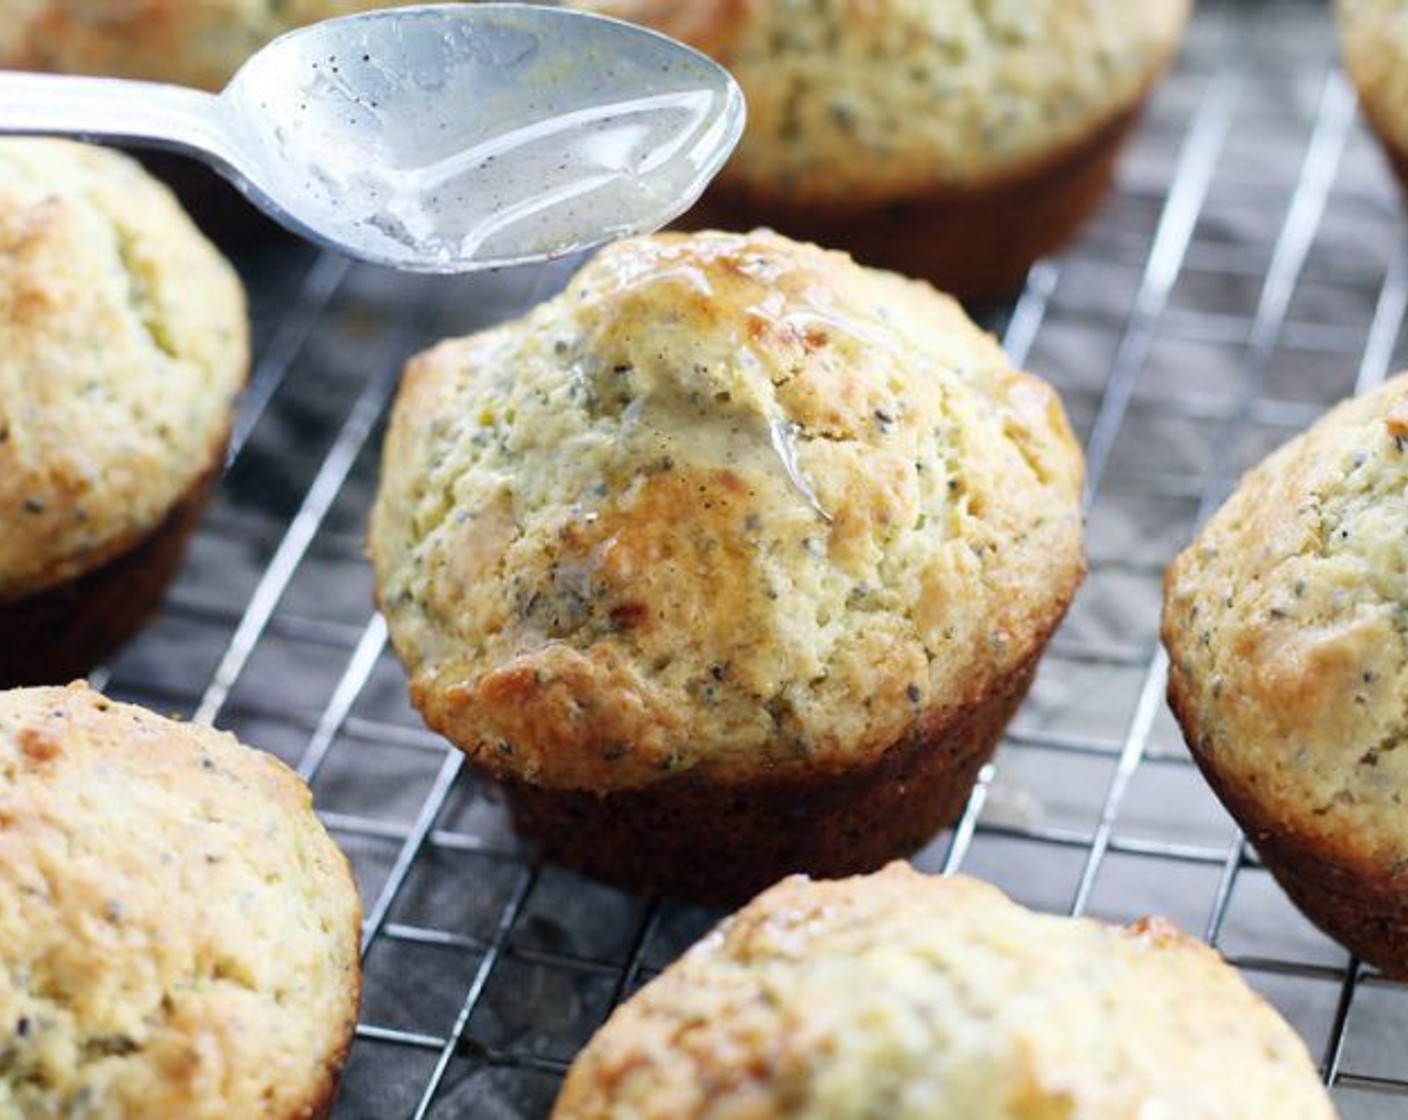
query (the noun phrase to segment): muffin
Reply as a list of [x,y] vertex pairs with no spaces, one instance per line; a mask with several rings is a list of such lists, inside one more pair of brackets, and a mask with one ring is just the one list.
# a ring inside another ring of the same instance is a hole
[[1121,927],[1028,912],[987,884],[971,879],[927,877],[897,863],[873,876],[826,883],[790,878],[748,904],[616,1011],[574,1062],[553,1113],[554,1120],[688,1120],[720,1117],[927,1120],[1017,1120],[1168,1118],[1184,1120],[1330,1120],[1335,1113],[1299,1038],[1213,951],[1157,920]]
[[1056,396],[1044,383],[1012,368],[998,345],[928,285],[859,267],[843,255],[764,233],[650,236],[605,248],[560,295],[518,321],[439,346],[411,361],[392,415],[369,539],[379,601],[422,716],[505,786],[520,829],[554,858],[615,882],[713,900],[737,900],[794,869],[828,876],[870,869],[920,844],[956,815],[1018,702],[1083,573],[1079,496],[1083,465]]
[[267,0],[124,0],[120,3],[94,3],[90,0],[19,0],[19,11],[9,12],[0,28],[0,67],[163,81],[211,90],[220,90],[248,56],[279,35],[294,28],[336,16],[373,9],[399,6],[395,0],[287,0],[272,4]]
[[1401,797],[1408,780],[1404,710],[1408,703],[1408,506],[1408,379],[1401,375],[1374,391],[1342,404],[1252,470],[1166,575],[1163,632],[1171,660],[1169,697],[1199,766],[1288,895],[1318,926],[1369,962],[1395,977],[1408,977],[1408,808]]
[[1391,166],[1401,185],[1408,189],[1408,67],[1408,4],[1400,0],[1335,0],[1334,8],[1344,67],[1358,91],[1361,109],[1368,123],[1381,142]]
[[923,276],[963,299],[982,300],[1006,295],[1019,288],[1031,263],[1070,240],[1109,187],[1116,156],[1147,95],[1175,52],[1189,9],[1188,0],[1008,0],[992,4],[972,0],[718,0],[692,5],[649,0],[577,0],[576,5],[651,24],[707,50],[735,74],[748,100],[749,124],[738,150],[690,220],[734,229],[759,224],[851,251],[863,262]]
[[167,720],[77,685],[0,693],[0,1114],[9,1117],[91,1117],[106,1120],[225,1120],[230,1117],[309,1120],[329,1116],[337,1075],[354,1028],[359,986],[359,904],[346,862],[312,813],[307,788],[281,763],[209,728]]
[[248,370],[248,342],[242,289],[231,268],[195,229],[166,191],[129,160],[107,150],[46,140],[0,140],[0,560],[0,684],[63,682],[83,672],[122,641],[157,604],[222,459],[235,402]]

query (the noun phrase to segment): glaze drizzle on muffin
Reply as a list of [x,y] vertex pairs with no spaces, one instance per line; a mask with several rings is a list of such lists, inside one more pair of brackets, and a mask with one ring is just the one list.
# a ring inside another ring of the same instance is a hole
[[392,423],[370,541],[381,601],[423,714],[488,768],[553,787],[610,789],[642,786],[683,768],[725,778],[751,771],[829,770],[883,752],[924,711],[955,712],[1031,656],[1081,575],[1078,457],[1055,395],[1042,382],[1011,369],[999,347],[928,286],[861,269],[842,256],[758,232],[640,239],[606,249],[562,295],[519,322],[441,346],[412,363]]

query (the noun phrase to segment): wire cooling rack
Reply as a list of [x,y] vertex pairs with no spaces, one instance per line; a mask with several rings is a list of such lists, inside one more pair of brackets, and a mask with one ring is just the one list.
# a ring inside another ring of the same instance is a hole
[[[916,858],[922,867],[983,875],[1035,908],[1120,919],[1161,912],[1216,944],[1303,1034],[1346,1118],[1408,1117],[1408,990],[1361,967],[1291,909],[1198,776],[1163,703],[1166,664],[1156,637],[1161,570],[1244,469],[1344,395],[1380,380],[1399,358],[1408,282],[1408,248],[1400,203],[1336,64],[1327,9],[1309,0],[1227,3],[1200,6],[1176,69],[1159,91],[1123,163],[1118,189],[1076,248],[1035,268],[1019,301],[989,318],[1015,359],[1057,384],[1087,448],[1090,575],[1044,663],[1036,686],[960,822]],[[257,364],[225,479],[162,617],[97,678],[115,695],[220,724],[290,762],[311,783],[321,816],[351,858],[365,902],[364,1005],[337,1112],[338,1119],[543,1117],[569,1060],[614,1005],[708,928],[718,912],[623,894],[551,866],[535,867],[510,831],[500,797],[424,727],[404,699],[404,680],[373,609],[362,541],[386,410],[405,356],[434,340],[514,315],[562,285],[571,266],[451,281],[392,275],[285,243],[230,247],[252,291]]]

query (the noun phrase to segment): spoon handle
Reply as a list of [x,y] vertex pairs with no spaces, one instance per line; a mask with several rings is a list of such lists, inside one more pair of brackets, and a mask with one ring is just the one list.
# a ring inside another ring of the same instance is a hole
[[228,165],[237,157],[223,127],[218,98],[202,91],[153,82],[0,71],[0,134],[46,134],[129,143],[141,146],[174,149]]

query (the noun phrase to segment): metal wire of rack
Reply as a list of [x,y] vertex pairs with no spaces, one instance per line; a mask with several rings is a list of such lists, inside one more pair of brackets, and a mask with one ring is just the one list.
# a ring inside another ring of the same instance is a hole
[[[1122,919],[1166,913],[1219,948],[1305,1036],[1346,1119],[1408,1116],[1408,991],[1350,959],[1294,912],[1197,775],[1162,701],[1166,664],[1156,636],[1161,570],[1245,468],[1341,397],[1381,380],[1402,352],[1408,253],[1400,204],[1336,65],[1326,9],[1307,0],[1203,2],[1178,65],[1155,98],[1103,213],[1074,250],[1035,268],[1020,299],[990,318],[1016,361],[1045,375],[1061,390],[1087,449],[1090,575],[994,765],[988,767],[960,822],[915,858],[921,867],[983,875],[1038,909]],[[161,618],[96,679],[114,695],[217,723],[288,760],[311,783],[321,816],[350,856],[365,900],[363,1010],[336,1117],[543,1117],[569,1060],[613,1006],[702,933],[719,913],[667,900],[633,897],[531,860],[513,835],[499,797],[409,709],[360,552],[384,416],[404,357],[431,341],[512,316],[563,283],[572,265],[450,281],[393,276],[286,243],[232,249],[252,291],[258,361],[219,495]]]

